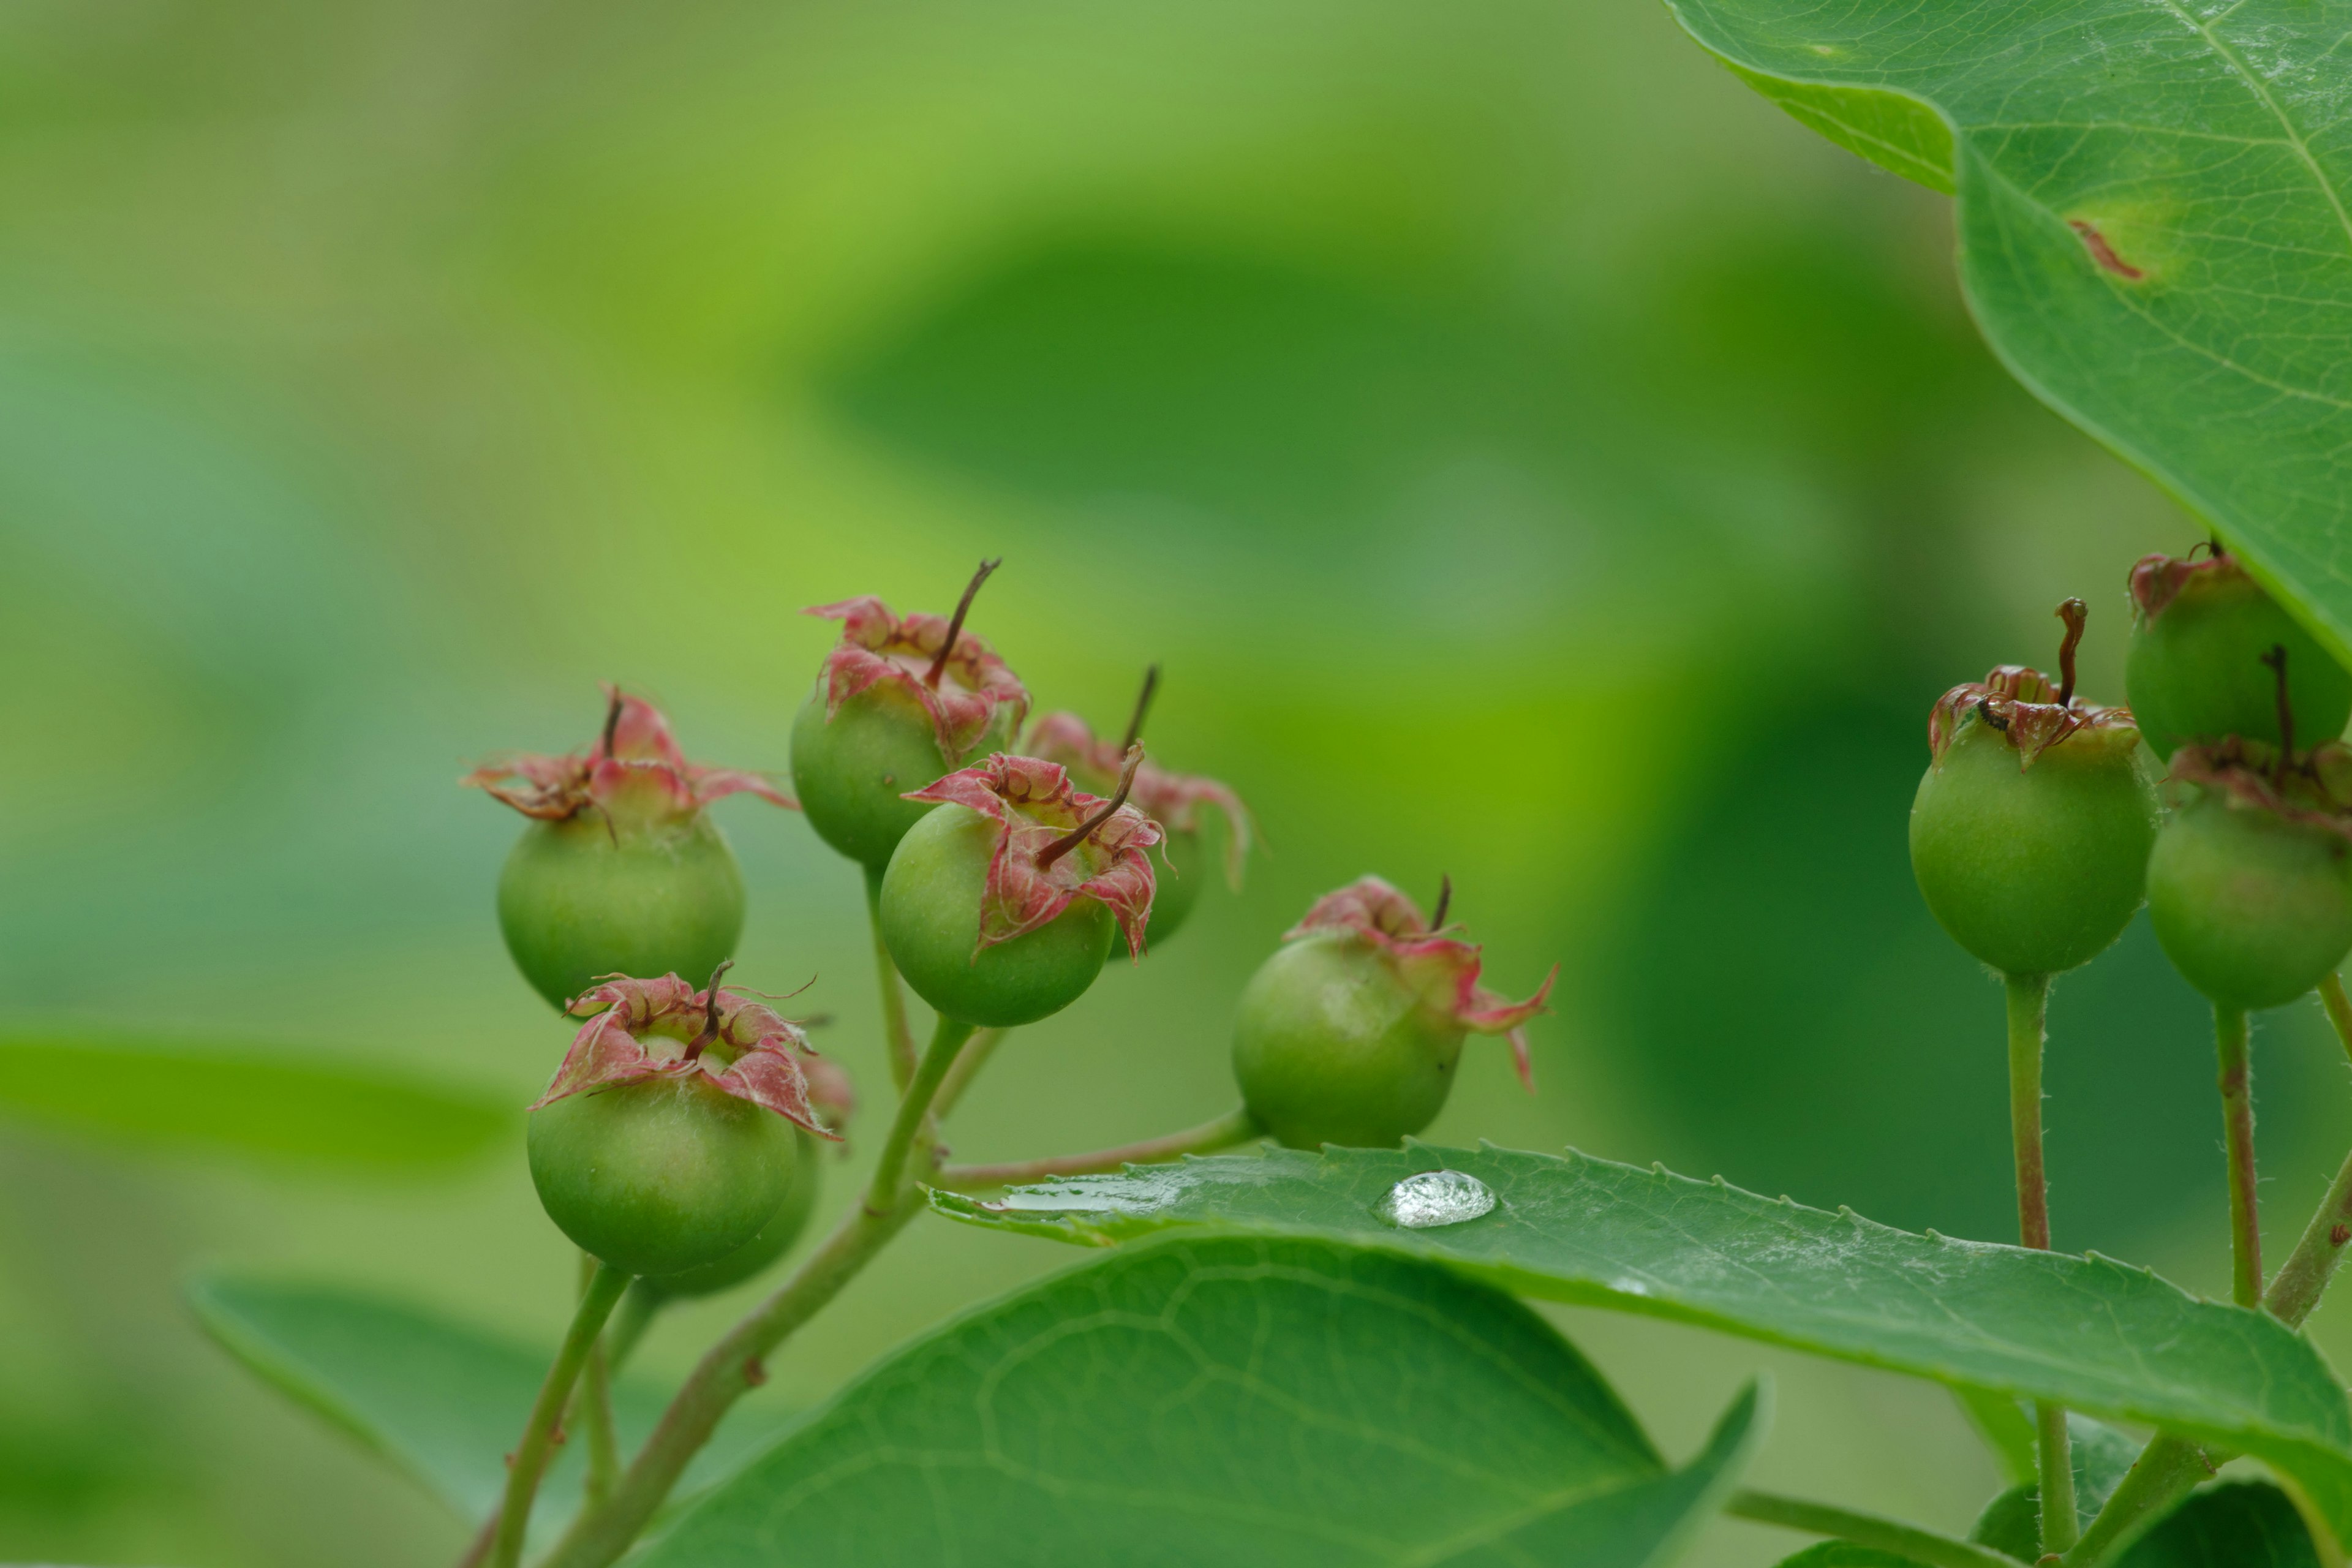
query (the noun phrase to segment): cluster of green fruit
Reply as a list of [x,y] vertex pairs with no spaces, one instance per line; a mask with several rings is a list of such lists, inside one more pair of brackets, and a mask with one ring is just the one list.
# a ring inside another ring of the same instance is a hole
[[[2130,574],[2135,622],[2126,670],[2128,709],[2093,706],[2075,696],[2073,665],[2084,622],[2081,600],[2067,601],[2060,680],[2012,665],[1945,694],[1930,717],[1931,763],[1915,800],[1909,835],[1916,880],[1937,920],[1969,953],[2010,976],[2054,975],[2083,964],[2115,942],[2144,900],[2163,949],[2182,975],[2220,1008],[2240,1012],[2281,1005],[2316,988],[2352,951],[2352,757],[2337,740],[2352,712],[2352,677],[2275,603],[2236,559],[2217,550],[2204,559],[2147,557]],[[2160,793],[2147,753],[2170,764]]]
[[[704,809],[717,797],[746,792],[802,811],[822,840],[863,868],[885,967],[886,1010],[897,1008],[899,977],[939,1015],[949,1059],[974,1032],[1026,1026],[1066,1008],[1091,987],[1120,937],[1135,959],[1174,934],[1192,910],[1210,862],[1211,813],[1223,819],[1228,879],[1237,881],[1253,828],[1240,800],[1222,784],[1155,767],[1138,741],[1155,683],[1150,677],[1122,740],[1099,739],[1074,714],[1050,713],[1027,728],[1027,689],[965,621],[992,562],[972,579],[953,616],[898,615],[871,596],[812,609],[843,627],[791,730],[792,799],[761,776],[688,763],[656,709],[615,690],[598,742],[574,754],[506,758],[468,778],[532,818],[499,884],[499,921],[518,967],[550,1003],[588,1020],[530,1121],[530,1168],[548,1213],[572,1241],[657,1299],[704,1293],[749,1279],[787,1250],[814,1205],[817,1142],[836,1137],[852,1104],[846,1079],[773,1009],[719,984],[743,926],[745,889],[730,848]],[[1233,1059],[1251,1129],[1294,1145],[1391,1144],[1426,1126],[1443,1106],[1467,1033],[1507,1034],[1526,1076],[1524,1025],[1550,990],[1512,1004],[1478,987],[1479,952],[1393,888],[1370,878],[1319,900],[1251,982],[1240,1003]]]

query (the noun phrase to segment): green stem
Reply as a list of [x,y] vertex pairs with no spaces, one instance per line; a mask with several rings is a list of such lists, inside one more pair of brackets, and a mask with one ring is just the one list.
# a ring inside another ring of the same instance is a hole
[[[2234,1456],[2225,1449],[2208,1450],[2185,1439],[2161,1435],[2150,1441],[2065,1562],[2067,1568],[2094,1568],[2111,1560],[2198,1484]],[[2348,1157],[2261,1300],[2263,1308],[2291,1328],[2299,1327],[2317,1305],[2352,1239],[2352,1154]],[[2323,1004],[2347,1053],[2352,1056],[2352,1007],[2340,979],[2331,973],[2319,987]]]
[[625,1366],[652,1322],[667,1303],[667,1298],[642,1279],[633,1283],[617,1310],[606,1336],[605,1353],[609,1371],[615,1372]]
[[1744,1488],[1733,1493],[1724,1507],[1727,1513],[1749,1521],[1848,1541],[1892,1552],[1929,1568],[2018,1568],[2015,1560],[1987,1549],[1892,1520]]
[[951,1189],[971,1190],[1007,1186],[1056,1177],[1114,1171],[1128,1163],[1149,1163],[1171,1160],[1189,1153],[1203,1153],[1242,1143],[1263,1135],[1264,1130],[1244,1108],[1182,1131],[1091,1152],[992,1164],[947,1165],[939,1172],[934,1185]]
[[2348,1055],[2352,1055],[2352,997],[2347,997],[2346,988],[2339,974],[2331,972],[2320,984],[2318,991],[2327,1016],[2341,1043]]
[[493,1568],[518,1568],[532,1502],[554,1444],[558,1421],[606,1320],[628,1283],[628,1275],[600,1262],[582,1297],[577,1310],[536,1399],[520,1443],[511,1458],[490,1559]]
[[2251,1090],[2250,1022],[2245,1011],[2215,1005],[2214,1014],[2219,1070],[2218,1083],[2223,1107],[2232,1247],[2232,1300],[2242,1307],[2258,1307],[2263,1298],[2253,1114]]
[[2042,1549],[2045,1554],[2061,1554],[2074,1544],[2081,1531],[2066,1416],[2063,1407],[2046,1402],[2035,1402],[2034,1410],[2041,1484],[2038,1491]]
[[903,1093],[916,1065],[916,1053],[898,972],[882,932],[880,905],[883,868],[866,867],[865,879],[871,935],[875,952],[887,1047],[894,1083]]
[[[2005,975],[2012,1137],[2021,1241],[2025,1247],[2048,1250],[2051,1244],[2042,1114],[2042,1076],[2050,976],[2044,975]],[[2062,1552],[2074,1542],[2078,1529],[2069,1435],[2063,1406],[2038,1402],[2034,1409],[2040,1487],[2041,1541],[2044,1552]]]
[[899,1106],[867,1191],[822,1246],[804,1259],[784,1284],[708,1351],[673,1400],[604,1507],[583,1512],[543,1563],[543,1568],[602,1568],[623,1555],[671,1492],[679,1476],[736,1400],[765,1381],[764,1357],[831,1301],[924,1205],[919,1182],[936,1157],[936,1124],[928,1113],[931,1100],[972,1026],[942,1018]]
[[929,1122],[931,1103],[955,1058],[974,1031],[974,1026],[940,1016],[932,1038],[906,1089],[873,1176],[865,1205],[869,1215],[890,1212],[899,1196],[903,1176],[919,1134]]
[[934,1101],[934,1116],[943,1121],[960,1102],[964,1092],[1010,1031],[1003,1028],[984,1028],[976,1031],[968,1046],[959,1057]]
[[[592,1345],[572,1406],[588,1439],[584,1493],[588,1506],[594,1506],[607,1496],[618,1475],[617,1448],[611,1402],[608,1352],[604,1337],[600,1333]],[[585,1252],[582,1253],[581,1289],[583,1296],[593,1284],[598,1262]]]

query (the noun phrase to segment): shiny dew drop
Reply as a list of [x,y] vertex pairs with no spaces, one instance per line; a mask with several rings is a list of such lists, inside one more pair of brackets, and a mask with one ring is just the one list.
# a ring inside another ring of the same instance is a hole
[[1460,1224],[1481,1217],[1493,1210],[1498,1202],[1494,1193],[1475,1177],[1461,1172],[1444,1170],[1416,1174],[1396,1184],[1373,1208],[1377,1218],[1402,1228],[1434,1228]]

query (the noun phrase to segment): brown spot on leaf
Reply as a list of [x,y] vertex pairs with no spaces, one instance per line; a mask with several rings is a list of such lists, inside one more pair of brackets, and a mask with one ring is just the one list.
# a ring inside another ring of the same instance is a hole
[[2084,219],[2071,219],[2068,224],[2079,236],[2095,261],[2107,271],[2128,281],[2141,281],[2147,276],[2143,270],[2125,261],[2095,226]]

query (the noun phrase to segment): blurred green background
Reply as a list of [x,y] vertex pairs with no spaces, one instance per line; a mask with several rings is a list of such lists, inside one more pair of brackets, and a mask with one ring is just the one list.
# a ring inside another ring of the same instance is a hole
[[[2063,595],[2092,600],[2087,687],[2116,700],[2129,562],[2198,537],[2189,519],[2006,380],[1956,296],[1947,204],[1817,142],[1703,58],[1653,4],[1270,0],[1183,6],[473,0],[319,7],[276,0],[16,0],[0,28],[0,1028],[77,1025],[364,1060],[519,1107],[544,1082],[567,1035],[506,964],[489,890],[518,818],[454,782],[482,753],[584,743],[613,678],[662,700],[697,758],[772,770],[832,628],[796,611],[857,592],[944,610],[980,554],[1007,558],[975,617],[1044,701],[1115,723],[1147,661],[1164,664],[1156,754],[1234,784],[1272,840],[1238,900],[1215,889],[1180,942],[1008,1046],[955,1123],[960,1153],[996,1159],[1156,1133],[1226,1108],[1226,1017],[1242,980],[1315,893],[1370,869],[1428,896],[1444,871],[1503,990],[1564,970],[1525,1099],[1497,1044],[1477,1045],[1433,1140],[1580,1147],[1970,1237],[2011,1234],[1998,994],[1918,905],[1903,846],[1929,701],[1996,661],[2050,658]],[[573,1262],[530,1194],[516,1121],[456,1170],[372,1176],[300,1153],[257,1162],[0,1120],[0,1558],[179,1565],[435,1563],[464,1527],[226,1363],[179,1305],[180,1280],[208,1261],[368,1285],[503,1331],[552,1339]],[[2200,1291],[2227,1283],[2207,1026],[2141,928],[2058,993],[2049,1079],[2058,1241],[2146,1260]],[[1997,1481],[1954,1413],[1930,1388],[1603,1313],[1559,1313],[1678,1455],[1756,1365],[1782,1380],[1763,1481],[1961,1527]],[[793,818],[744,799],[719,808],[753,886],[741,979],[805,995],[870,1101],[833,1207],[874,1145],[884,1087],[856,877]],[[927,1221],[776,1363],[767,1400],[805,1404],[920,1327],[1072,1256]],[[2284,1246],[2351,1133],[2340,1053],[2304,1011],[2266,1019],[2257,1054],[2273,1245]],[[1773,1562],[1795,1539],[1723,1522],[1697,1553],[1715,1568]],[[664,1323],[646,1361],[676,1373],[740,1298]]]

